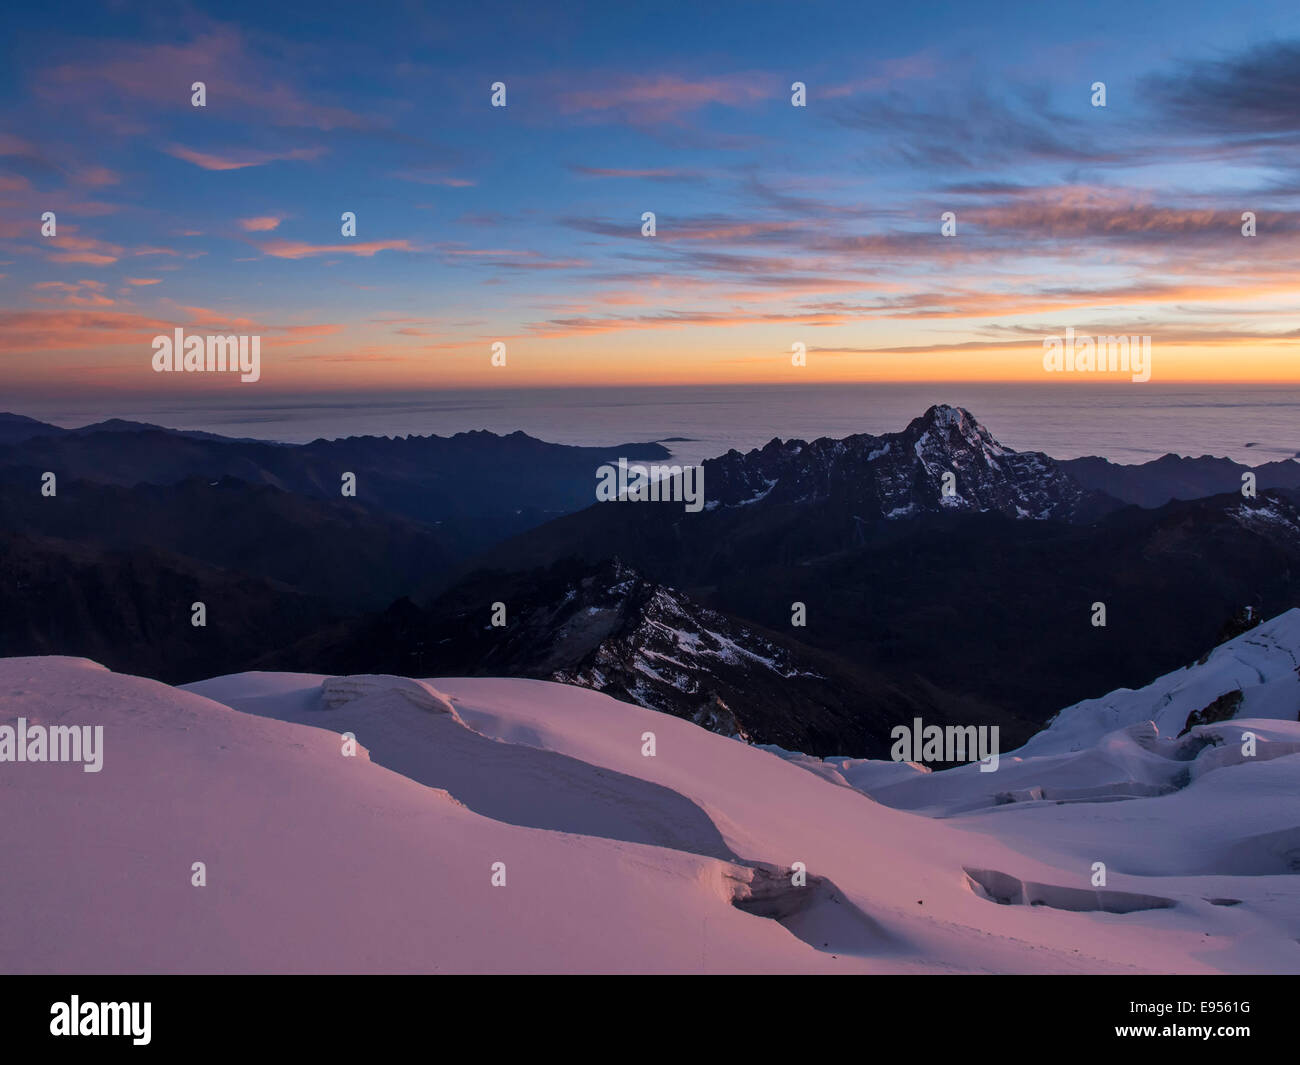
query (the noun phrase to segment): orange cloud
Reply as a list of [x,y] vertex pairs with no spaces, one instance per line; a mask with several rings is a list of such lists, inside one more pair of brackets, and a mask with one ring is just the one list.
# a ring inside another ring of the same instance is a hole
[[169,145],[163,150],[168,154],[207,170],[218,171],[232,170],[264,165],[279,161],[304,161],[318,158],[326,152],[324,147],[295,149],[284,152],[240,151],[221,155],[193,150],[180,145]]
[[337,323],[320,323],[289,325],[276,325],[256,321],[247,317],[231,315],[218,309],[176,304],[190,319],[187,328],[217,332],[235,329],[258,334],[277,334],[276,345],[282,347],[308,343],[320,337],[334,335],[343,331],[344,325]]
[[814,310],[788,313],[739,314],[732,312],[691,311],[669,311],[638,316],[575,317],[554,319],[529,325],[530,332],[549,337],[562,337],[635,330],[675,329],[696,326],[719,327],[770,323],[821,326],[844,324],[858,320],[859,315],[838,310]]
[[306,354],[290,356],[290,360],[299,360],[323,363],[366,363],[389,362],[411,362],[411,356],[395,354],[387,349],[368,347],[352,352],[321,354]]
[[262,232],[274,230],[278,227],[282,219],[276,216],[258,216],[238,220],[240,227],[246,231],[253,232]]
[[343,254],[371,257],[380,251],[393,250],[414,252],[419,250],[406,239],[349,243],[348,244],[314,245],[305,242],[282,240],[268,242],[257,246],[264,253],[277,258],[292,259],[299,259],[326,255]]
[[334,335],[342,331],[344,325],[332,323],[266,327],[270,330],[280,331],[288,335],[305,337]]
[[47,257],[51,262],[67,264],[79,264],[103,266],[116,263],[123,253],[123,247],[91,238],[79,236],[68,230],[73,227],[62,227],[57,237],[48,238]]
[[148,344],[150,339],[161,331],[170,330],[171,324],[136,314],[102,311],[42,311],[0,311],[0,352],[11,353],[71,349],[102,348],[131,343]]
[[31,286],[34,291],[58,293],[54,296],[36,296],[37,302],[58,304],[64,306],[101,307],[113,306],[115,301],[101,294],[104,285],[101,281],[83,280],[75,283],[56,281],[36,283]]

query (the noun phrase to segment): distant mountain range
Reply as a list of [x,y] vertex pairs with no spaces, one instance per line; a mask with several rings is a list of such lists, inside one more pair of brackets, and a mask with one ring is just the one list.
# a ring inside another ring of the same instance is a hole
[[1059,462],[1060,467],[1083,487],[1106,494],[1121,501],[1145,507],[1155,507],[1174,500],[1184,500],[1240,491],[1245,473],[1254,473],[1257,489],[1300,489],[1300,463],[1293,459],[1278,460],[1251,467],[1227,459],[1205,456],[1190,458],[1168,454],[1144,464],[1127,466],[1115,464],[1101,458],[1087,457]]
[[[38,423],[20,431],[29,435],[0,447],[0,484],[27,487],[45,471],[55,471],[60,479],[133,487],[140,485],[172,485],[195,479],[217,482],[231,478],[252,485],[263,485],[353,510],[360,508],[436,526],[451,553],[466,557],[486,545],[592,502],[595,467],[620,456],[649,461],[666,459],[671,453],[659,443],[624,444],[605,449],[549,444],[518,432],[505,436],[478,431],[447,437],[355,437],[297,445],[237,440],[115,421],[68,432]],[[356,475],[356,498],[342,497],[343,474]],[[91,520],[91,508],[80,509]]]
[[204,431],[171,429],[156,425],[117,418],[109,419],[74,429],[67,429],[20,415],[0,411],[0,444],[17,443],[40,436],[84,435],[99,432],[121,432],[160,431],[187,438],[234,442],[268,443],[250,438],[232,438]]
[[[593,503],[597,466],[618,460],[663,462],[671,453],[657,442],[582,449],[478,431],[447,437],[355,438],[288,446],[114,421],[69,431],[14,415],[0,415],[0,655],[55,653],[89,656],[115,669],[177,682],[249,668],[408,675],[512,675],[564,680],[703,723],[718,731],[814,754],[880,754],[891,723],[909,719],[1001,723],[1008,743],[1026,738],[1057,708],[1118,687],[1140,685],[1207,652],[1245,606],[1264,617],[1300,604],[1300,463],[1290,460],[1255,467],[1259,497],[1240,494],[1242,467],[1225,459],[1167,457],[1138,467],[1006,449],[965,409],[933,406],[899,433],[774,442],[744,454],[734,451],[704,463],[705,510],[690,514],[678,503]],[[201,600],[209,612],[205,629],[190,626],[190,605]],[[54,499],[39,492],[45,470],[59,477]],[[340,494],[343,474],[356,475],[356,498]],[[1093,603],[1106,604],[1106,627],[1092,625]],[[496,602],[505,604],[506,625],[490,624]]]

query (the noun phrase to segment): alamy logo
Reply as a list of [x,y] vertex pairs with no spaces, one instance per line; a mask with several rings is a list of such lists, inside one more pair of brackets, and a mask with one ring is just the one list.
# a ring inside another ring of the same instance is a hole
[[151,1039],[151,1003],[101,1002],[89,1002],[81,1003],[78,996],[73,995],[69,1002],[57,1002],[51,1005],[50,1034],[56,1036],[131,1036],[134,1045],[148,1045]]
[[203,336],[195,335],[185,336],[182,328],[178,327],[174,330],[174,336],[160,335],[154,337],[152,343],[153,350],[152,367],[155,372],[183,371],[188,372],[234,371],[240,373],[240,380],[249,383],[258,381],[260,377],[260,336],[213,335]]
[[626,458],[620,457],[616,465],[604,464],[597,469],[596,497],[598,501],[659,501],[684,502],[686,512],[698,512],[704,508],[704,470],[702,466],[658,466],[628,465]]
[[16,725],[0,725],[0,762],[83,762],[83,772],[98,773],[103,767],[103,726],[54,726],[28,725],[26,718],[18,717]]
[[923,725],[922,719],[915,718],[912,725],[896,725],[891,730],[891,739],[895,741],[890,756],[894,761],[947,763],[979,761],[981,773],[997,771],[999,763],[999,726],[953,726]]
[[1046,372],[1129,372],[1134,382],[1148,382],[1151,375],[1151,336],[1123,336],[1076,334],[1073,327],[1067,327],[1065,337],[1049,336],[1043,339],[1043,367]]

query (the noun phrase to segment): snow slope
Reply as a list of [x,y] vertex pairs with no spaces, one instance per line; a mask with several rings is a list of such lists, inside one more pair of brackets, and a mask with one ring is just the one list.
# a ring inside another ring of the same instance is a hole
[[1084,748],[1095,743],[1107,732],[1123,726],[1152,720],[1163,736],[1175,736],[1185,728],[1189,714],[1202,709],[1224,694],[1240,691],[1244,699],[1236,717],[1296,722],[1300,707],[1300,609],[1292,609],[1215,648],[1204,661],[1166,675],[1140,690],[1120,689],[1096,700],[1086,700],[1065,709],[1020,751],[1025,755]]
[[[1284,718],[1283,649],[1300,645],[1293,612],[1235,640],[1257,640],[1182,673],[1188,706],[1202,698],[1192,674],[1241,676],[1247,711],[1272,706],[1270,718],[1201,725],[1177,741],[1132,716],[1171,689],[1075,706],[994,774],[780,755],[590,691],[541,681],[241,674],[175,689],[70,658],[0,659],[0,721],[105,725],[102,772],[61,764],[0,763],[0,846],[7,857],[1,904],[0,966],[4,972],[1029,972],[1300,972],[1300,724]],[[1259,734],[1257,757],[1234,756],[1244,727]],[[192,862],[207,862],[207,886],[191,887]],[[1107,863],[1106,887],[1091,886],[1093,862]],[[808,887],[790,885],[793,863],[806,864]],[[506,886],[491,886],[494,862],[506,863]],[[358,741],[357,757],[343,756],[345,732]]]

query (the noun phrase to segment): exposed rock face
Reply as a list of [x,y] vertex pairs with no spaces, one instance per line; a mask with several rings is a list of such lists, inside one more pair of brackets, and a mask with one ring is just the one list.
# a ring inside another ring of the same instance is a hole
[[1203,708],[1188,715],[1185,726],[1178,735],[1182,736],[1198,725],[1222,722],[1230,719],[1235,716],[1243,701],[1244,694],[1240,689],[1221,695]]
[[936,404],[898,433],[879,436],[857,435],[838,440],[823,438],[811,442],[774,440],[763,448],[743,454],[734,450],[705,464],[705,487],[711,505],[725,507],[832,502],[852,505],[862,520],[895,519],[942,511],[996,511],[1015,518],[1078,520],[1091,517],[1115,506],[1098,493],[1085,490],[1050,457],[1037,452],[1018,452],[1004,447],[965,409]]
[[[746,741],[825,753],[866,752],[886,756],[890,723],[921,713],[946,721],[970,716],[968,706],[931,687],[898,685],[867,671],[858,670],[801,643],[707,607],[686,594],[649,579],[616,558],[596,565],[570,561],[522,574],[479,573],[425,607],[403,600],[359,628],[347,627],[304,642],[286,656],[294,664],[324,662],[333,670],[402,670],[415,676],[504,675],[531,677],[577,685],[694,722],[710,730]],[[509,604],[504,626],[492,626],[484,607],[495,600]]]

